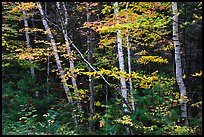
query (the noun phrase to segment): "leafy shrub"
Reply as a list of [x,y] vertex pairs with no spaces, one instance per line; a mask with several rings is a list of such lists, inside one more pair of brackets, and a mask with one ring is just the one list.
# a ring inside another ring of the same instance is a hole
[[64,124],[58,128],[56,130],[55,134],[58,135],[77,135],[76,131],[74,130],[70,123],[65,123],[67,124]]
[[164,128],[163,126],[164,134],[171,135],[191,135],[192,134],[187,127],[184,126],[184,127],[179,126],[175,125],[174,126],[170,125],[166,125]]
[[57,111],[50,109],[49,109],[46,114],[42,115],[45,117],[46,121],[44,122],[38,122],[38,124],[42,127],[47,129],[47,131],[45,132],[54,133],[55,130],[61,126],[61,123],[58,119],[57,121],[57,117],[59,117],[59,113]]
[[33,128],[34,130],[36,127],[36,122],[38,114],[36,113],[37,111],[33,106],[32,104],[28,105],[27,104],[25,105],[21,105],[21,111],[19,112],[18,113],[20,117],[19,119],[21,122],[21,123]]

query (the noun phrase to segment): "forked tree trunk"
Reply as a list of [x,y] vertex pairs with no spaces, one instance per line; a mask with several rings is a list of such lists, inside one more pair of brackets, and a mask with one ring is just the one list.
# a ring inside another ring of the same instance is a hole
[[[58,70],[60,75],[61,81],[63,84],[64,90],[66,94],[68,102],[68,103],[73,104],[72,98],[69,97],[69,91],[70,93],[67,82],[65,78],[64,71],[61,64],[57,50],[57,47],[54,39],[49,27],[47,22],[45,18],[44,12],[42,8],[40,3],[38,2],[37,1],[37,6],[40,12],[43,24],[47,34],[48,34],[49,38],[50,38],[51,44],[53,48],[54,55]],[[77,119],[75,117],[74,119],[74,124],[77,125],[78,125]],[[70,109],[72,113],[72,116],[74,116],[74,112],[73,114],[72,109],[71,107]]]
[[181,103],[180,101],[181,109],[181,118],[184,119],[184,125],[187,126],[188,126],[188,122],[187,111],[186,99],[184,98],[186,95],[186,88],[184,84],[183,77],[182,79],[182,74],[181,57],[180,44],[178,34],[178,15],[177,2],[172,2],[173,19],[173,38],[175,53],[175,57],[176,73],[176,77],[177,83],[179,87],[180,93]]
[[[65,16],[63,19],[63,14],[60,7],[60,2],[56,2],[56,5],[59,11],[59,13],[61,17],[61,22],[62,32],[65,40],[67,51],[68,56],[69,54],[68,58],[70,66],[71,76],[72,84],[74,91],[75,95],[79,98],[78,88],[74,72],[75,67],[74,66],[74,62],[72,58],[71,57],[71,52],[70,43],[68,39],[67,29],[65,28],[67,28],[68,18],[67,11],[64,3],[63,3],[64,15]],[[81,102],[78,98],[76,101],[77,103],[78,111],[81,112],[82,112],[82,109]]]

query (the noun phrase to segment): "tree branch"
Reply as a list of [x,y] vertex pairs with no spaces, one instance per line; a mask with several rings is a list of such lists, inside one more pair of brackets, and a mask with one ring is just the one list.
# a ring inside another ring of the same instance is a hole
[[[120,90],[118,86],[117,88],[113,86],[113,85],[108,82],[102,74],[99,74],[103,80],[104,80],[106,84],[115,89],[117,94],[120,96],[123,101],[127,106],[127,107],[130,111],[131,113],[132,111],[132,110],[129,105],[127,101],[126,103],[126,101],[120,93],[116,91]],[[71,40],[68,36],[67,36],[70,42],[71,45],[72,43],[72,45],[77,51],[80,55],[84,61],[85,62],[89,65],[89,67],[95,71],[95,72],[99,72],[84,58],[84,57],[82,53],[80,51]]]

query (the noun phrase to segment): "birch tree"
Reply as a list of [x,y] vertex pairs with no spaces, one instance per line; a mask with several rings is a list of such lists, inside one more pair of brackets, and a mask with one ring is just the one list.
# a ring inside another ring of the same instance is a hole
[[[47,22],[45,18],[44,12],[42,8],[40,3],[38,2],[37,1],[37,6],[40,12],[42,21],[47,34],[48,34],[48,35],[50,39],[54,54],[55,59],[60,76],[61,80],[61,81],[63,84],[64,90],[66,94],[67,99],[70,104],[73,104],[73,101],[71,97],[70,99],[69,93],[70,91],[68,87],[67,80],[66,82],[64,71],[61,64],[57,50],[57,47],[53,36]],[[77,125],[78,125],[77,119],[75,117],[74,119],[74,124]],[[74,113],[72,113],[72,116],[74,116]],[[72,111],[72,108],[69,109]]]
[[[121,30],[119,30],[121,29],[117,30],[117,44],[118,42],[117,46],[118,50],[119,66],[120,71],[125,71],[124,66],[123,50],[122,45],[122,39]],[[124,98],[127,103],[128,101],[127,96],[126,83],[125,78],[121,76],[120,77],[121,90],[122,96]],[[117,24],[119,24],[118,13],[118,2],[115,2],[114,5],[114,11],[116,19]],[[128,112],[127,107],[126,109],[127,105],[125,104],[123,104],[124,111],[127,112]]]
[[[28,31],[29,27],[28,29],[28,22],[26,17],[26,13],[24,9],[22,11],[24,19],[24,23],[25,33],[26,39],[27,49],[29,50],[31,47],[30,43],[30,39]],[[31,65],[30,70],[32,78],[36,77],[35,76],[35,71],[33,67]],[[39,92],[37,90],[35,93],[35,97],[38,97],[39,96]],[[33,63],[33,62],[29,57],[29,61],[32,65]]]
[[[31,47],[30,43],[30,39],[28,31],[29,27],[28,29],[28,22],[26,17],[26,13],[24,9],[22,11],[24,19],[24,23],[25,33],[26,39],[27,49],[30,49]],[[35,72],[33,67],[31,65],[30,69],[31,75],[33,77],[35,77]],[[29,57],[29,61],[32,65],[33,62]]]
[[[64,1],[62,4],[64,11],[64,12],[62,13],[60,6],[60,2],[56,2],[56,5],[58,9],[60,15],[61,21],[62,32],[65,40],[67,51],[68,56],[69,54],[68,58],[70,66],[71,75],[72,85],[74,89],[74,93],[75,93],[77,97],[79,97],[78,90],[78,88],[74,72],[75,67],[74,66],[74,62],[72,58],[71,57],[71,52],[70,43],[68,39],[67,32],[68,34],[66,27],[67,29],[68,17],[66,7]],[[82,108],[81,103],[79,99],[77,99],[77,104],[79,112],[83,111],[82,110]],[[64,16],[63,18],[63,14],[64,13]]]
[[177,7],[177,2],[172,2],[173,19],[173,38],[175,54],[175,58],[176,72],[176,77],[177,83],[179,87],[180,93],[181,103],[180,101],[181,109],[181,118],[184,119],[184,125],[187,126],[188,126],[187,108],[186,101],[185,96],[186,98],[186,88],[184,84],[183,78],[182,77],[182,73],[181,58],[180,43],[178,33],[178,15],[179,15]]

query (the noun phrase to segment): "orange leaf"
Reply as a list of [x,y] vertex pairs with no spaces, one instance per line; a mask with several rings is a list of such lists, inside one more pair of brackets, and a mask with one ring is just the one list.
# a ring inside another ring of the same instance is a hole
[[100,123],[100,127],[103,127],[105,124],[105,122],[103,121],[101,122]]

